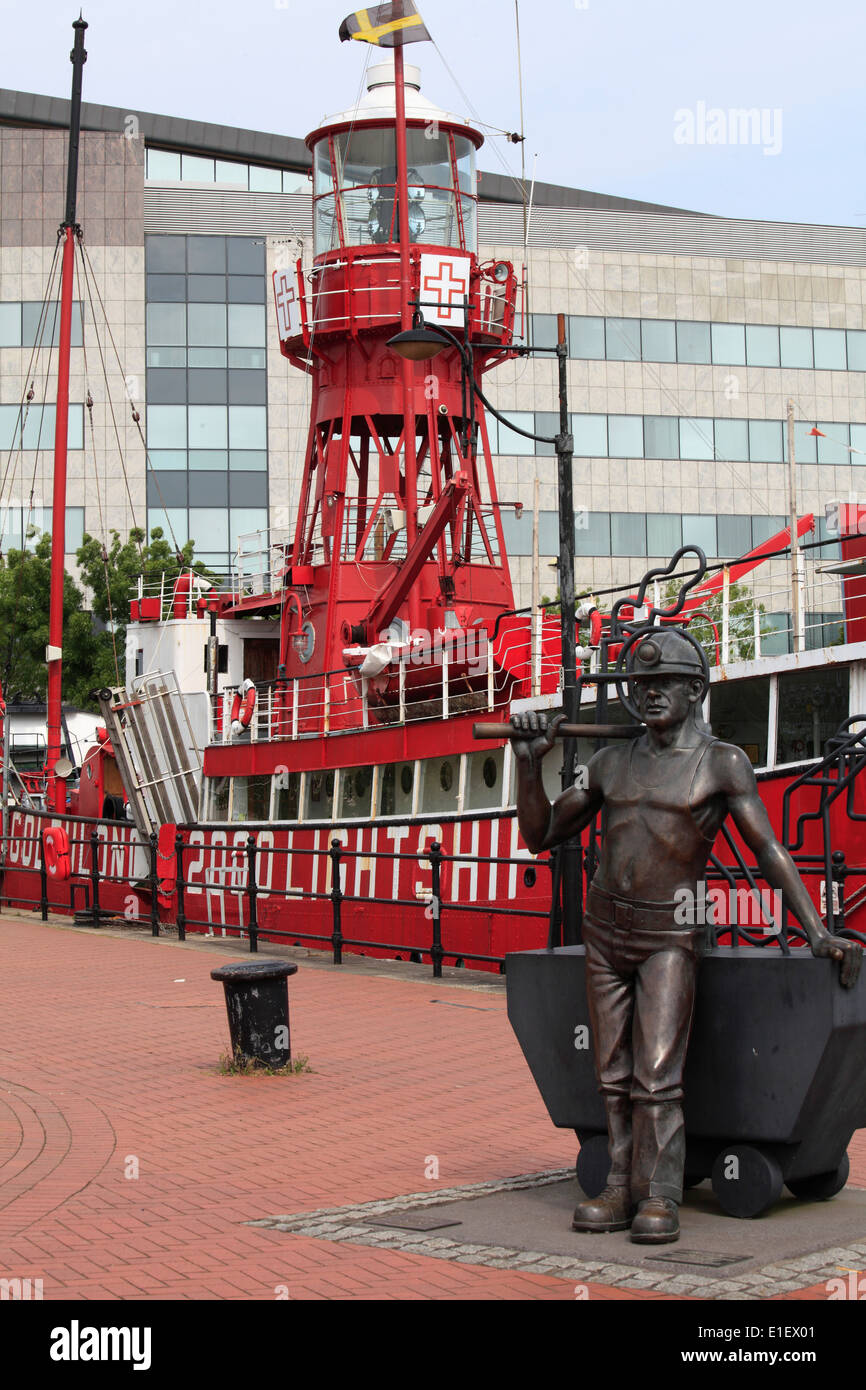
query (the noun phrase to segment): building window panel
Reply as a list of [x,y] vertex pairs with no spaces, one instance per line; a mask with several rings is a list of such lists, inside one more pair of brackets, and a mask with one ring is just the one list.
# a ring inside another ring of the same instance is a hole
[[209,369],[189,370],[188,399],[190,403],[201,404],[227,404],[227,374],[225,370]]
[[187,408],[182,405],[148,405],[147,410],[147,439],[148,447],[156,448],[183,449],[187,444]]
[[264,473],[256,472],[242,472],[238,474],[228,473],[228,478],[230,493],[230,501],[232,505],[242,507],[268,507],[268,479]]
[[196,303],[188,305],[188,340],[190,344],[213,347],[226,345],[227,311],[224,303]]
[[148,346],[155,345],[182,345],[186,343],[187,326],[187,309],[183,303],[167,303],[151,302],[146,305],[146,333]]
[[[554,438],[559,432],[559,412],[534,412],[534,431],[539,435]],[[534,447],[534,452],[540,456],[555,456],[555,445],[550,443],[537,442]]]
[[787,519],[783,516],[774,516],[752,515],[752,549],[762,545],[783,530],[787,524]]
[[228,506],[228,473],[222,470],[216,471],[196,470],[189,473],[189,507],[220,507],[224,508]]
[[852,452],[849,456],[849,462],[854,466],[866,464],[866,424],[853,424],[849,426],[851,444],[857,452]]
[[[558,555],[559,549],[559,518],[557,512],[549,511],[540,511],[538,518],[538,541],[539,555],[550,556]],[[576,514],[576,526],[582,522],[586,524],[587,518],[585,513],[580,512]]]
[[647,554],[652,557],[669,558],[683,544],[682,527],[682,517],[674,514],[648,514],[646,518],[647,530]]
[[196,541],[196,553],[207,552],[228,552],[228,512],[223,508],[213,508],[195,507],[190,510],[189,519],[190,538]]
[[[50,344],[56,348],[59,343],[60,311],[59,301],[50,301],[45,305],[41,302],[24,302],[21,306],[21,346],[32,347],[37,343],[37,335],[41,346]],[[80,301],[74,301],[71,324],[71,347],[80,347],[82,343],[82,332],[81,305]]]
[[149,302],[169,302],[183,304],[187,300],[186,283],[186,276],[179,274],[152,274],[148,273],[146,277],[146,297]]
[[808,328],[796,327],[781,327],[779,331],[780,335],[780,361],[782,367],[791,368],[813,368],[814,362],[812,330]]
[[196,182],[214,182],[214,159],[195,155],[183,154],[181,161],[181,177],[183,181]]
[[191,449],[189,453],[189,469],[194,470],[203,470],[207,471],[224,470],[228,469],[228,450],[210,449]]
[[525,509],[519,517],[515,516],[512,509],[503,509],[501,513],[501,520],[506,551],[509,556],[527,556],[532,554],[532,513]]
[[[498,425],[498,454],[503,455],[530,456],[535,455],[536,447],[535,442],[519,434],[500,421]],[[530,412],[509,411],[507,418],[520,428],[529,431],[534,431],[534,415]]]
[[282,193],[303,194],[308,193],[308,186],[310,182],[310,177],[306,171],[282,170]]
[[22,339],[22,307],[20,302],[0,303],[0,347],[20,347]]
[[752,547],[752,534],[751,517],[747,515],[718,515],[717,520],[718,552],[719,558],[735,559],[749,552]]
[[639,416],[626,416],[610,415],[608,419],[609,456],[619,458],[643,458],[643,418]]
[[608,360],[635,361],[641,360],[640,320],[634,319],[610,317],[606,321],[606,348]]
[[226,240],[228,274],[253,275],[264,275],[266,269],[265,248],[264,239],[241,236],[228,236]]
[[746,325],[746,353],[748,365],[762,367],[779,367],[779,332],[777,326],[755,325]]
[[161,369],[157,370],[149,369],[146,374],[147,390],[147,399],[151,404],[164,403],[184,403],[186,399],[186,370]]
[[647,540],[646,517],[641,513],[628,513],[614,512],[610,514],[611,536],[611,555],[616,556],[647,556],[646,544]]
[[230,369],[256,369],[263,370],[266,366],[266,351],[262,348],[230,348],[228,354],[228,365]]
[[203,369],[226,368],[227,353],[225,348],[190,347],[188,351],[188,366],[192,369]]
[[187,361],[187,356],[185,347],[148,347],[146,354],[146,364],[148,368],[185,368]]
[[266,508],[232,508],[229,513],[230,523],[230,541],[232,550],[236,550],[240,537],[267,530],[268,522],[268,513]]
[[262,276],[230,275],[228,279],[228,290],[227,297],[229,302],[238,303],[261,304],[265,303],[265,282]]
[[[794,421],[794,449],[796,462],[800,464],[817,463],[816,437],[811,434],[811,422]],[[783,422],[783,461],[788,462],[788,449],[787,422]]]
[[816,328],[814,332],[814,346],[815,368],[826,369],[846,370],[847,364],[845,330]]
[[708,418],[698,418],[690,419],[684,418],[679,420],[680,444],[680,457],[684,459],[703,460],[714,459],[714,441],[713,420]]
[[674,460],[679,458],[679,420],[675,417],[665,417],[645,416],[644,422],[645,458]]
[[260,166],[250,165],[249,189],[251,192],[282,193],[282,170]]
[[166,507],[170,509],[185,507],[187,503],[187,473],[180,471],[169,471],[164,474],[150,469],[147,476],[147,502],[149,507]]
[[574,414],[573,420],[574,454],[579,457],[607,457],[607,419],[606,415]]
[[191,302],[211,303],[224,304],[226,297],[226,281],[224,275],[200,274],[190,274],[187,283],[188,297]]
[[819,464],[826,464],[838,466],[847,466],[850,457],[847,446],[849,442],[849,434],[848,425],[837,422],[824,422],[818,421],[816,427],[827,437],[817,437],[817,459]]
[[735,420],[715,419],[714,424],[715,446],[715,458],[724,461],[749,461],[749,452],[748,422],[744,420]]
[[603,557],[611,555],[611,535],[610,514],[605,512],[590,512],[585,515],[586,525],[575,529],[575,555],[583,557]]
[[676,362],[676,333],[674,321],[650,320],[646,319],[641,321],[642,356],[644,360],[659,362]]
[[569,355],[574,358],[585,359],[605,359],[605,342],[604,321],[603,317],[587,316],[569,316],[568,324],[569,336]]
[[848,370],[855,371],[866,371],[866,331],[858,330],[848,330],[846,335],[847,339],[847,352]]
[[748,421],[750,456],[751,461],[766,462],[781,462],[783,457],[782,450],[782,421]]
[[214,405],[190,405],[189,410],[189,442],[191,448],[225,448],[228,442],[227,407]]
[[737,324],[711,324],[711,335],[712,361],[717,364],[745,365],[746,359],[745,336],[744,326]]
[[179,181],[181,177],[181,156],[176,152],[149,148],[146,152],[146,178],[150,180],[165,181]]
[[683,545],[698,545],[708,558],[715,557],[718,553],[718,544],[716,526],[716,517],[712,515],[683,515],[682,522]]
[[228,398],[230,404],[239,404],[262,405],[266,403],[266,374],[262,372],[257,372],[230,370],[228,374]]
[[249,181],[249,166],[245,163],[239,163],[215,159],[215,182],[238,185],[246,189]]
[[166,511],[161,507],[149,507],[147,512],[149,537],[153,538],[154,529],[160,529],[165,539],[172,543],[176,541],[179,547],[183,547],[189,538],[187,527],[187,514],[186,509],[174,509],[170,508]]
[[187,451],[180,449],[168,450],[148,448],[148,456],[151,464],[154,469],[160,472],[168,470],[187,470]]
[[685,321],[677,321],[676,328],[678,361],[682,363],[707,364],[711,362],[710,331],[709,323]]
[[264,306],[252,305],[231,305],[228,309],[228,341],[230,346],[243,348],[256,347],[264,347],[266,343],[265,313]]
[[187,236],[187,270],[191,273],[217,274],[224,275],[226,271],[226,260],[225,237],[218,235],[194,236]]
[[156,234],[145,237],[145,261],[147,274],[173,273],[186,274],[186,237],[179,235]]
[[259,450],[267,448],[267,412],[264,406],[239,406],[233,405],[228,408],[229,422],[229,444],[232,449],[246,449]]
[[531,340],[532,345],[538,347],[552,348],[556,346],[558,341],[557,316],[553,314],[532,314],[530,318]]
[[230,466],[233,471],[241,470],[248,471],[267,471],[267,452],[263,450],[232,450],[230,454]]

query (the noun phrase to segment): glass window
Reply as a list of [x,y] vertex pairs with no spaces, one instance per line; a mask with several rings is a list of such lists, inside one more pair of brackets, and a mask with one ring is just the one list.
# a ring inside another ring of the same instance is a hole
[[584,514],[586,525],[575,529],[575,555],[588,557],[595,556],[607,556],[611,555],[610,513],[589,512]]
[[195,274],[188,277],[188,299],[193,302],[224,303],[226,298],[226,281],[224,276],[220,275]]
[[150,403],[182,403],[186,401],[186,370],[160,369],[162,370],[147,370],[147,398]]
[[282,193],[302,194],[307,193],[310,180],[308,173],[299,171],[282,170]]
[[752,546],[751,517],[747,515],[718,515],[717,520],[718,548],[719,557],[729,559],[738,558],[751,550]]
[[572,419],[574,442],[574,455],[580,457],[606,457],[608,452],[607,443],[607,416],[600,415],[575,414]]
[[840,329],[831,329],[815,328],[814,333],[814,356],[816,368],[845,370],[847,366],[845,331]]
[[[817,459],[817,438],[811,432],[812,427],[810,422],[795,421],[794,428],[794,444],[795,458],[798,464],[816,463]],[[783,458],[787,463],[788,457],[787,422],[783,422]]]
[[641,352],[640,329],[640,320],[610,317],[606,321],[606,347],[608,360],[626,360],[631,361],[640,360]]
[[188,395],[189,402],[198,404],[219,403],[225,404],[227,400],[227,375],[225,370],[209,369],[189,370]]
[[466,809],[482,809],[499,807],[502,803],[503,791],[504,749],[500,748],[492,751],[482,751],[468,755],[467,762],[464,804]]
[[254,275],[264,275],[266,267],[265,254],[265,246],[263,237],[256,238],[244,236],[227,236],[226,241],[228,270],[229,274]]
[[709,363],[711,359],[710,342],[710,323],[677,321],[676,328],[678,361],[682,363],[695,363],[700,364]]
[[200,236],[190,235],[187,239],[187,268],[190,273],[225,274],[226,264],[225,236]]
[[239,185],[245,189],[248,185],[248,164],[215,159],[215,181],[219,183],[226,183]]
[[866,331],[858,330],[847,330],[847,357],[849,370],[866,371]]
[[154,234],[146,236],[146,269],[149,274],[167,273],[176,274],[184,274],[186,269],[186,237],[178,235]]
[[230,501],[232,505],[240,507],[268,507],[268,478],[264,472],[255,471],[229,473]]
[[265,282],[262,276],[229,275],[227,285],[227,297],[229,302],[258,304],[265,303]]
[[447,813],[456,812],[458,801],[460,764],[459,755],[445,758],[424,759],[420,764],[422,778],[420,812],[424,814],[431,812]]
[[187,443],[187,411],[184,405],[156,405],[147,407],[147,437],[148,447],[159,448],[185,448]]
[[749,457],[748,423],[744,420],[736,420],[716,419],[714,423],[715,447],[715,455],[718,460],[747,461]]
[[[827,646],[839,644],[844,641],[844,616],[841,611],[827,612],[806,612],[805,623],[805,642],[806,650],[819,650]],[[829,560],[835,547],[827,547],[819,552],[823,561]]]
[[187,473],[179,471],[171,471],[163,475],[149,469],[147,476],[147,502],[150,507],[164,506],[171,508],[187,507]]
[[646,516],[642,513],[626,513],[614,512],[610,514],[611,532],[611,555],[616,556],[643,556],[647,555],[646,542]]
[[187,466],[187,454],[185,450],[160,450],[151,448],[147,452],[153,468],[160,471],[177,469],[186,470]]
[[83,544],[85,509],[81,507],[68,507],[66,511],[65,544],[67,554],[73,553]]
[[817,455],[818,463],[839,466],[848,465],[849,457],[847,446],[849,442],[849,436],[848,425],[838,422],[824,422],[818,421],[816,427],[822,432],[825,437],[817,437]]
[[299,818],[300,772],[291,771],[275,776],[276,790],[275,819],[295,821]]
[[227,407],[212,405],[193,405],[188,407],[189,413],[189,442],[191,448],[225,448],[227,444]]
[[[558,513],[551,511],[540,511],[538,521],[539,542],[539,555],[558,555],[559,547],[559,536]],[[579,509],[575,513],[575,526],[586,525],[587,521],[587,514]]]
[[253,192],[282,193],[282,170],[261,166],[251,165],[249,172],[249,190]]
[[531,341],[534,346],[551,348],[556,346],[558,341],[557,316],[553,314],[532,314],[530,318],[531,334]]
[[189,537],[196,542],[196,551],[228,551],[228,515],[224,507],[191,507],[189,514]]
[[410,761],[386,766],[380,769],[380,775],[378,801],[378,810],[380,815],[410,814],[412,809],[415,774],[415,764]]
[[673,460],[679,458],[679,440],[678,419],[674,417],[665,417],[645,416],[644,421],[645,458],[668,459]]
[[189,469],[194,470],[200,470],[211,471],[228,469],[228,454],[226,450],[210,449],[192,449],[189,453]]
[[714,436],[712,419],[690,419],[684,418],[679,420],[680,447],[679,456],[684,459],[703,460],[714,459]]
[[[498,425],[498,452],[502,455],[514,455],[525,456],[534,455],[536,446],[534,441],[518,434],[500,421]],[[508,411],[508,419],[520,428],[530,431],[534,431],[534,415],[530,412]]]
[[744,325],[734,324],[714,324],[711,327],[712,362],[719,364],[746,365]]
[[146,367],[163,368],[182,368],[186,366],[187,356],[185,347],[148,347],[146,355]]
[[750,455],[751,461],[772,462],[782,462],[782,421],[748,421]]
[[668,558],[683,544],[682,527],[682,519],[679,515],[669,514],[648,514],[646,518],[647,530],[647,554],[652,557]]
[[805,368],[813,368],[813,351],[812,332],[811,328],[795,327],[781,327],[779,331],[780,335],[780,358],[782,367]]
[[779,366],[779,334],[777,326],[757,325],[746,325],[746,353],[748,365],[764,367]]
[[[860,424],[851,424],[849,428],[851,443],[854,451],[849,454],[849,462],[853,465],[863,465],[866,461],[866,425]],[[795,439],[795,450],[797,448]]]
[[212,346],[226,344],[226,308],[225,304],[196,303],[188,305],[188,340],[190,344]]
[[588,316],[569,316],[568,324],[569,332],[569,355],[574,358],[593,359],[605,359],[604,333],[604,321],[602,317]]
[[148,273],[146,277],[146,296],[148,301],[184,303],[187,297],[186,286],[186,276],[179,274],[152,274]]
[[778,682],[778,731],[776,756],[778,764],[823,757],[825,741],[835,733],[840,723],[848,717],[848,670],[845,666],[779,673]]
[[22,316],[20,303],[0,303],[0,347],[11,346],[16,347],[21,345],[21,322]]
[[[190,508],[224,508],[228,506],[228,474],[224,471],[214,471],[196,470],[190,472],[188,476],[189,488],[188,497]],[[195,511],[191,510],[191,525],[195,518]]]
[[245,450],[236,450],[232,449],[230,457],[230,465],[232,470],[263,471],[267,469],[267,451]]
[[230,345],[236,347],[263,347],[266,342],[265,311],[263,305],[243,305],[233,304],[228,307],[228,340]]
[[266,354],[265,349],[238,348],[231,348],[228,354],[228,368],[251,369],[264,369],[266,365]]
[[370,819],[372,810],[373,769],[365,767],[343,769],[340,779],[340,800],[338,816],[349,819]]
[[183,154],[181,164],[181,177],[183,181],[204,182],[214,182],[214,158]]
[[770,678],[762,677],[743,681],[714,683],[710,689],[710,707],[709,720],[713,733],[716,737],[741,748],[747,755],[754,768],[767,766]]
[[146,307],[146,332],[148,344],[186,344],[186,308],[185,304],[167,303],[148,303]]
[[188,366],[193,369],[204,368],[226,368],[226,348],[214,348],[190,347],[188,351]]
[[[532,554],[532,515],[525,509],[518,518],[512,510],[503,508],[501,512],[501,521],[506,552],[510,556],[524,556]],[[542,550],[540,538],[539,539],[539,553],[555,553]]]
[[[21,306],[21,345],[27,347],[33,347],[38,333],[40,344],[47,345],[50,341],[55,348],[59,343],[59,326],[60,322],[59,301],[48,302],[43,314],[43,304],[39,302],[24,302]],[[71,346],[76,347],[81,346],[81,302],[74,301],[71,325]]]
[[699,546],[708,558],[715,557],[718,553],[718,544],[716,530],[716,517],[712,515],[683,515],[682,520],[683,544]]
[[258,405],[266,403],[266,376],[264,372],[237,371],[231,370],[228,375],[228,381],[229,403],[234,404],[242,404]]
[[752,547],[754,548],[761,545],[775,536],[787,526],[787,518],[783,516],[766,516],[752,515]]
[[[536,434],[552,438],[559,433],[559,412],[534,412],[534,429]],[[555,445],[551,443],[535,442],[534,451],[538,456],[555,456]]]
[[642,354],[644,360],[662,362],[676,362],[676,342],[675,325],[673,321],[650,320],[646,319],[641,321]]
[[267,448],[267,412],[265,407],[232,405],[229,409],[229,444],[232,449],[242,449],[261,450]]
[[229,514],[230,520],[230,542],[232,551],[236,549],[239,537],[266,530],[268,523],[268,513],[266,508],[232,508]]
[[639,416],[622,416],[612,415],[608,417],[609,456],[616,458],[643,458],[643,418]]
[[335,785],[335,773],[331,772],[306,772],[303,816],[303,820],[331,820]]
[[180,153],[171,151],[152,149],[146,149],[146,177],[151,180],[170,181],[180,180],[181,175],[180,160]]
[[159,507],[148,508],[148,534],[153,539],[153,531],[158,528],[170,543],[174,537],[179,546],[183,546],[188,539],[187,524],[187,513],[185,509],[170,509],[166,511]]
[[772,612],[761,615],[761,651],[763,655],[784,655],[789,653],[791,649],[790,633],[791,625],[791,615],[787,612]]

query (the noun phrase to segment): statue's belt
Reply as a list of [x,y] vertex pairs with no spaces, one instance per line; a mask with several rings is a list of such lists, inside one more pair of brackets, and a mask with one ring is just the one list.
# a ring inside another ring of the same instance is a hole
[[638,930],[642,929],[680,931],[686,936],[694,933],[694,927],[685,925],[679,927],[674,917],[681,904],[673,901],[663,903],[640,900],[610,893],[594,885],[589,886],[586,903],[587,913],[598,921],[599,925],[612,925],[623,930]]

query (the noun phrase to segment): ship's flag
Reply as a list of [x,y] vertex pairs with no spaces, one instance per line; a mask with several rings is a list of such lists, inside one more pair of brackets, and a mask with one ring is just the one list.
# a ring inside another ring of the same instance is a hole
[[418,41],[429,41],[431,37],[412,0],[389,0],[389,2],[358,11],[348,16],[340,26],[339,37],[341,41],[353,40],[366,42],[378,46],[391,48]]

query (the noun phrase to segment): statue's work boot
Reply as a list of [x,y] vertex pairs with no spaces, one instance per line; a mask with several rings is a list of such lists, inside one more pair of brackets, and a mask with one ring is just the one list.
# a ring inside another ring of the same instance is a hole
[[630,1237],[633,1242],[653,1244],[674,1242],[679,1239],[680,1232],[677,1203],[671,1199],[663,1197],[651,1197],[640,1202],[631,1227]]
[[597,1197],[580,1202],[575,1209],[572,1224],[572,1230],[580,1232],[612,1232],[627,1229],[631,1223],[634,1207],[627,1187],[607,1186]]

